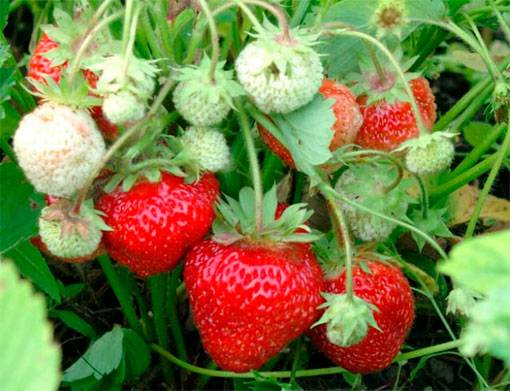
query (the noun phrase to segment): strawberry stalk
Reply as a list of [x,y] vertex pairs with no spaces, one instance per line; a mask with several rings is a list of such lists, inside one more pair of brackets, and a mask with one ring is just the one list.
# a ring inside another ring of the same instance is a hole
[[[167,332],[167,320],[165,308],[166,294],[167,285],[166,285],[168,274],[159,274],[148,279],[151,294],[152,308],[154,318],[156,335],[158,342],[163,348],[168,349],[169,345],[169,340]],[[165,380],[169,386],[173,384],[174,376],[173,370],[167,361],[162,360],[162,369]]]
[[[251,372],[241,373],[232,372],[199,367],[181,360],[166,350],[156,344],[150,344],[151,349],[176,365],[189,371],[206,376],[222,378],[254,378],[258,376],[269,378],[290,378],[292,375],[292,371]],[[403,362],[408,360],[448,351],[458,348],[463,344],[463,340],[455,340],[400,354],[395,358],[394,362]],[[334,375],[347,372],[346,370],[340,367],[329,367],[327,368],[308,369],[302,370],[296,370],[294,374],[295,378]]]
[[256,0],[240,0],[245,3],[256,5],[267,10],[275,16],[278,22],[278,24],[282,30],[282,34],[281,38],[282,42],[286,42],[289,43],[293,41],[290,35],[290,31],[289,24],[285,15],[282,10],[278,7],[268,3],[264,1]]
[[[129,27],[128,35],[126,40],[126,36],[123,36],[123,48],[124,62],[122,72],[124,79],[127,79],[127,73],[129,64],[129,60],[131,56],[136,38],[136,30],[137,30],[140,13],[143,7],[141,4],[137,4],[133,15],[132,19],[128,25],[127,20],[125,20],[125,25],[127,24]],[[132,2],[128,1],[128,5]]]
[[87,33],[83,38],[76,55],[71,64],[69,68],[69,84],[72,85],[73,80],[75,76],[80,68],[80,64],[81,60],[85,54],[93,40],[96,34],[101,30],[106,27],[111,23],[119,18],[123,15],[124,11],[119,11],[115,13],[102,20],[98,23],[91,29]]
[[109,257],[106,255],[102,255],[98,257],[98,261],[112,289],[120,304],[123,313],[127,320],[130,327],[140,335],[144,336],[143,328],[136,314],[132,300],[121,281],[112,264]]
[[216,24],[210,8],[205,0],[198,0],[201,7],[208,21],[211,38],[211,43],[212,47],[210,68],[209,75],[209,79],[214,83],[216,67],[220,56],[219,38]]
[[482,209],[485,202],[500,169],[504,159],[507,153],[510,149],[510,109],[507,110],[508,116],[508,124],[505,137],[500,149],[497,153],[496,159],[491,169],[488,177],[481,192],[470,220],[464,237],[467,239],[473,236],[474,231]]
[[239,98],[236,98],[235,105],[237,109],[237,114],[247,150],[249,160],[253,186],[254,187],[255,201],[254,209],[255,209],[255,228],[256,236],[262,232],[263,224],[263,194],[262,183],[259,164],[248,118],[242,102]]

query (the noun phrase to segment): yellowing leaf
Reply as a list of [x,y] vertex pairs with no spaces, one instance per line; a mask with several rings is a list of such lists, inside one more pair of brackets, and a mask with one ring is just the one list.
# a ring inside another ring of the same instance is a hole
[[[449,226],[453,226],[465,223],[470,219],[474,211],[475,206],[480,194],[480,189],[470,185],[466,185],[452,194],[450,198],[450,206],[449,206],[451,218],[448,224]],[[502,222],[510,222],[510,201],[489,195],[486,200],[481,212],[480,217],[484,222],[491,219]]]

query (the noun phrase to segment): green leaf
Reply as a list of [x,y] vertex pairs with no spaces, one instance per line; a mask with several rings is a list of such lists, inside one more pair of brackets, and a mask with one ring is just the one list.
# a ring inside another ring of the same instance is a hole
[[9,0],[0,0],[0,31],[3,31],[7,23],[9,12]]
[[501,286],[510,286],[510,230],[489,234],[467,240],[455,246],[450,255],[450,259],[446,262],[439,265],[439,271],[450,276],[458,283],[466,286],[483,294],[488,294],[491,290]]
[[150,364],[150,351],[145,341],[135,332],[129,329],[123,329],[124,335],[123,345],[124,347],[124,357],[126,365],[126,379],[130,380],[138,378],[146,371]]
[[467,355],[472,355],[478,352],[488,353],[498,358],[504,360],[510,367],[510,285],[493,289],[487,297],[476,304],[468,324],[463,334],[463,338],[464,344],[461,348],[461,352]]
[[[410,218],[417,228],[431,236],[448,237],[452,237],[453,235],[445,224],[445,218],[444,216],[448,209],[444,208],[445,209],[429,209],[425,219],[421,210],[414,209],[410,214]],[[424,238],[413,231],[411,234],[421,252],[426,242]]]
[[37,223],[41,208],[44,204],[42,196],[36,192],[32,186],[25,178],[20,168],[11,162],[0,164],[0,177],[2,181],[0,188],[0,254],[12,248],[18,243],[37,234]]
[[490,134],[492,132],[497,128],[492,125],[484,122],[474,121],[463,127],[462,132],[464,136],[468,142],[471,146],[475,147],[483,142]]
[[272,118],[282,133],[276,136],[290,150],[298,169],[306,173],[313,174],[312,167],[326,162],[332,156],[329,148],[333,135],[331,129],[335,121],[335,116],[332,109],[334,101],[330,99],[326,100],[318,93],[312,102],[305,106],[293,112],[283,115],[274,115]]
[[123,356],[123,330],[118,326],[114,326],[113,330],[106,333],[93,343],[85,353],[70,367],[64,372],[63,381],[67,382],[71,382],[93,376],[99,380],[119,367]]
[[57,389],[59,384],[61,351],[58,346],[53,340],[53,331],[50,324],[46,318],[46,311],[44,298],[34,292],[30,284],[26,281],[20,279],[15,268],[10,262],[0,261],[0,311],[2,318],[0,325],[0,383],[2,389],[16,391],[33,390],[48,391]]
[[19,244],[14,248],[8,251],[5,255],[13,260],[21,274],[32,281],[38,288],[47,294],[59,304],[61,300],[59,285],[57,281],[51,272],[45,260],[39,251],[28,240]]
[[64,324],[90,339],[94,339],[96,336],[96,332],[91,324],[86,321],[74,312],[66,310],[51,310],[48,316],[61,320]]

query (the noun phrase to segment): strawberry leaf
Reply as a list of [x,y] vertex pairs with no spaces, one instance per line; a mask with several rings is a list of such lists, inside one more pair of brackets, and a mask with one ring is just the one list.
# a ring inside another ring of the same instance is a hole
[[305,106],[293,112],[283,115],[275,115],[271,117],[280,130],[280,134],[275,136],[290,150],[294,160],[298,169],[310,175],[315,176],[313,166],[322,164],[329,160],[332,156],[329,148],[333,135],[331,129],[335,121],[335,116],[332,110],[333,100],[326,100],[318,93],[312,102]]

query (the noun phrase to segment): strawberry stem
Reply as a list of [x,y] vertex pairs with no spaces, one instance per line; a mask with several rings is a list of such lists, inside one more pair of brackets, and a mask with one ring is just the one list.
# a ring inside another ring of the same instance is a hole
[[[226,378],[255,378],[257,375],[268,378],[290,378],[292,375],[292,371],[251,372],[241,373],[232,372],[199,367],[179,359],[171,353],[160,346],[156,344],[150,344],[151,349],[173,363],[188,371],[211,377]],[[394,360],[394,362],[400,362],[422,357],[437,353],[444,352],[460,347],[464,342],[461,340],[455,340],[400,354]],[[346,370],[340,367],[331,367],[327,368],[323,368],[296,370],[294,374],[295,378],[306,377],[322,376],[329,375],[334,375],[347,372]]]
[[345,252],[346,290],[347,298],[352,301],[354,294],[352,284],[353,277],[352,272],[352,242],[350,236],[349,229],[344,215],[335,198],[331,194],[331,193],[323,188],[324,182],[319,185],[321,193],[325,198],[328,204],[328,208],[330,211],[330,217],[334,230],[335,237],[340,248],[344,248]]
[[209,73],[209,77],[210,81],[214,83],[215,79],[215,73],[220,54],[219,39],[217,28],[215,21],[210,8],[205,0],[198,0],[201,7],[208,21],[211,38],[212,51],[211,56],[211,61]]
[[69,69],[69,84],[72,85],[73,80],[76,74],[80,68],[80,64],[81,60],[85,54],[95,36],[98,32],[123,15],[124,11],[119,11],[115,13],[104,19],[93,28],[88,31],[84,37],[75,57],[74,58]]
[[123,69],[121,74],[123,77],[125,84],[127,78],[127,74],[129,65],[129,61],[131,57],[134,45],[136,38],[136,29],[137,31],[139,17],[143,6],[141,4],[137,4],[134,13],[130,26],[128,34],[129,39],[128,39],[123,53],[124,57]]
[[464,235],[465,239],[472,237],[483,206],[487,198],[503,162],[505,156],[510,149],[510,109],[507,110],[508,116],[508,126],[506,130],[506,134],[500,149],[497,153],[496,159],[491,169],[488,177],[480,194],[466,231]]
[[267,10],[275,16],[281,29],[282,29],[281,42],[288,43],[292,43],[292,38],[290,34],[290,29],[288,21],[284,13],[281,8],[263,1],[257,0],[241,0],[238,2],[243,2],[243,3],[256,5]]
[[237,114],[247,150],[249,160],[252,179],[254,189],[255,199],[254,211],[255,215],[255,234],[257,238],[262,231],[263,225],[263,192],[259,164],[255,146],[251,131],[251,130],[247,115],[241,100],[236,97],[235,104],[237,110]]
[[429,200],[427,187],[424,182],[422,178],[418,175],[414,173],[414,176],[419,186],[421,195],[421,202],[422,216],[424,219],[428,219]]
[[375,68],[381,85],[386,85],[387,79],[386,75],[378,59],[375,51],[373,45],[365,41],[364,41],[366,49],[367,49],[369,56]]

